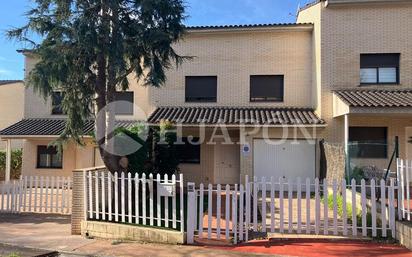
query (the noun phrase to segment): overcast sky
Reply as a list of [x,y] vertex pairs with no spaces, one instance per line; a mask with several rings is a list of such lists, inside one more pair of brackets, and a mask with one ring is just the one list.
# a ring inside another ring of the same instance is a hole
[[[272,23],[295,22],[295,17],[298,6],[302,6],[312,0],[186,0],[188,18],[184,23],[188,25],[228,25],[243,24]],[[23,25],[25,21],[24,13],[30,8],[32,1],[28,0],[9,0],[2,3],[0,10],[0,28],[1,32],[0,37],[0,79],[23,79],[23,57],[15,51],[23,47],[20,44],[8,41],[4,36],[4,32],[8,29]]]

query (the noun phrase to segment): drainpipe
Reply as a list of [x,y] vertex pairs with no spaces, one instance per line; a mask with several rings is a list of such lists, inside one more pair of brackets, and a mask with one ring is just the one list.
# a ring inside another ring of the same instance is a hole
[[12,140],[8,139],[6,141],[6,157],[5,178],[5,182],[9,182],[10,181],[11,167],[11,141]]
[[345,172],[348,179],[349,179],[349,145],[348,147],[349,139],[349,119],[348,114],[345,114],[344,117],[344,142],[345,160]]

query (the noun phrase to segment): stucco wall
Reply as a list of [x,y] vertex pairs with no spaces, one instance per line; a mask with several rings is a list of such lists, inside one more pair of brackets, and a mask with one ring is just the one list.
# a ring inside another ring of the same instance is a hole
[[63,151],[63,165],[62,169],[40,169],[36,168],[37,162],[37,145],[47,145],[51,143],[54,139],[25,139],[23,146],[23,158],[22,175],[27,176],[33,175],[40,176],[71,176],[73,170],[77,169],[90,167],[94,166],[94,147],[89,143],[86,147],[77,146],[73,143],[69,143],[64,146]]
[[[0,130],[1,130],[19,121],[23,118],[24,106],[24,82],[18,82],[16,83],[6,84],[0,86]],[[21,140],[12,140],[12,148],[21,148],[23,144]],[[4,150],[6,146],[3,141],[0,141],[0,150]]]

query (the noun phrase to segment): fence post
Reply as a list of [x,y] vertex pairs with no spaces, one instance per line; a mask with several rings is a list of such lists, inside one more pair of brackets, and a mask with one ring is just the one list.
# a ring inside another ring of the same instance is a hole
[[73,170],[72,196],[72,204],[71,227],[71,234],[76,235],[81,234],[81,222],[86,218],[84,200],[85,195],[84,194],[84,185],[85,187],[84,175],[86,171],[82,169]]
[[189,244],[193,244],[194,242],[194,233],[196,224],[195,219],[196,221],[196,212],[197,208],[196,203],[196,197],[195,184],[189,182],[187,187],[188,193],[188,197],[187,202],[188,200],[188,206],[192,207],[191,208],[187,208],[187,243]]

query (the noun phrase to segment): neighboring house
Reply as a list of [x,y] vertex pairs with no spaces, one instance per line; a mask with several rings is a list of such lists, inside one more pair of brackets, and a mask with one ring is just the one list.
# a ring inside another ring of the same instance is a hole
[[[0,80],[0,130],[1,130],[19,121],[23,118],[24,112],[24,82],[21,80]],[[20,140],[18,141],[13,141],[11,147],[11,148],[15,149],[22,148],[22,141]],[[6,150],[6,141],[0,141],[0,150]]]
[[[296,24],[279,24],[189,27],[184,39],[176,47],[177,53],[196,57],[176,70],[168,70],[166,86],[160,88],[142,87],[132,80],[129,92],[119,93],[120,98],[134,103],[134,107],[124,111],[116,117],[118,126],[129,126],[136,120],[146,119],[150,124],[157,124],[164,119],[183,124],[183,142],[190,135],[207,139],[199,145],[186,144],[178,147],[181,158],[180,169],[187,181],[210,183],[237,183],[246,175],[264,177],[313,178],[319,174],[319,139],[346,145],[351,141],[389,143],[398,135],[401,157],[412,159],[412,149],[406,138],[412,135],[412,34],[412,4],[408,1],[330,0],[314,2],[299,11]],[[1,139],[25,139],[23,159],[23,173],[39,175],[69,175],[72,169],[102,164],[91,140],[86,148],[69,143],[63,151],[63,161],[59,159],[54,150],[44,147],[57,137],[64,127],[64,117],[58,109],[58,95],[46,103],[33,93],[31,89],[25,89],[25,119],[0,132]],[[388,164],[393,146],[363,148],[357,159],[360,165],[376,164],[382,167]],[[224,125],[229,128],[228,133],[236,144],[225,144],[218,128]],[[26,73],[33,67],[35,59],[26,51]],[[286,134],[287,139],[276,144],[270,144],[262,139],[269,136],[274,142]],[[90,122],[84,132],[91,132],[94,126]],[[213,137],[215,144],[206,144]]]

